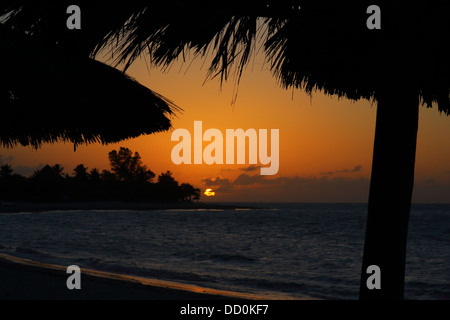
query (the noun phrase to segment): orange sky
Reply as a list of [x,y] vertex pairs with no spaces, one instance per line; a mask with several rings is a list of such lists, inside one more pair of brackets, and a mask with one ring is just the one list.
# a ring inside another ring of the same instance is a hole
[[[169,98],[185,110],[173,120],[173,128],[187,128],[193,135],[193,121],[203,120],[203,130],[216,127],[225,135],[225,129],[280,129],[280,167],[277,175],[261,177],[256,170],[244,171],[249,165],[173,165],[171,159],[171,150],[176,143],[171,141],[171,132],[152,135],[105,146],[96,144],[79,147],[75,153],[71,144],[47,144],[37,151],[29,147],[0,148],[0,162],[11,164],[18,173],[26,174],[43,165],[59,163],[70,173],[76,165],[83,163],[89,168],[108,169],[107,152],[123,146],[139,152],[145,164],[157,175],[166,170],[172,171],[179,182],[188,182],[204,190],[209,186],[217,191],[214,201],[302,201],[363,202],[367,201],[375,123],[376,106],[367,101],[352,102],[316,92],[311,97],[300,91],[282,90],[261,58],[257,57],[247,68],[242,77],[236,104],[230,105],[234,95],[234,79],[230,79],[221,89],[218,80],[204,82],[208,65],[201,60],[173,65],[169,72],[165,73],[153,68],[149,71],[143,60],[136,61],[128,73],[153,90]],[[416,166],[416,186],[414,197],[415,202],[450,202],[450,119],[436,110],[421,107]],[[133,106],[123,106],[125,112],[133,111]]]

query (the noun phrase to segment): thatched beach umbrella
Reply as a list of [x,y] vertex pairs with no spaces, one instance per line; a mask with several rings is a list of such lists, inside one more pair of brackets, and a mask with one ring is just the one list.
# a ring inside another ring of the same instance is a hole
[[119,70],[88,57],[67,54],[57,49],[48,49],[33,37],[0,27],[0,105],[1,109],[0,144],[7,146],[20,145],[38,147],[45,142],[66,141],[73,142],[75,148],[82,143],[100,142],[105,144],[139,136],[168,130],[171,126],[170,118],[179,108],[171,101],[142,85]]
[[[234,66],[238,79],[255,47],[259,30],[265,30],[262,40],[267,59],[271,64],[274,74],[285,87],[299,88],[309,92],[316,90],[354,100],[367,99],[377,102],[377,116],[366,236],[361,281],[361,298],[403,299],[406,244],[412,191],[413,187],[419,104],[422,103],[429,107],[436,106],[442,112],[450,114],[449,90],[450,86],[449,41],[450,20],[448,16],[450,5],[449,1],[360,1],[348,2],[320,0],[261,0],[216,2],[167,0],[163,1],[131,1],[126,11],[106,5],[86,5],[90,13],[103,14],[109,17],[101,32],[91,38],[97,45],[90,45],[90,54],[107,45],[112,45],[117,62],[129,65],[139,54],[146,52],[153,64],[167,66],[190,50],[200,55],[213,54],[210,75],[219,75],[225,81]],[[382,289],[369,291],[366,284],[368,265],[379,265],[382,275]],[[375,4],[381,8],[381,29],[368,29],[366,25],[368,7]],[[18,9],[16,24],[33,29],[32,9],[22,16]],[[65,38],[60,35],[53,34],[53,41]]]

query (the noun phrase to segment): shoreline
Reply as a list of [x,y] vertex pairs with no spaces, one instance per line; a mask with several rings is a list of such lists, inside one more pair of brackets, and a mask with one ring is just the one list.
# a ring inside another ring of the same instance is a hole
[[135,201],[78,201],[56,202],[12,202],[0,201],[0,213],[32,212],[78,210],[174,210],[178,209],[182,210],[197,209],[223,210],[248,209],[252,209],[256,207],[232,205],[213,203],[194,203],[190,202],[170,203],[145,202]]
[[[41,262],[4,253],[0,253],[0,300],[278,300],[286,298],[202,287],[196,285],[173,281],[107,272],[81,267],[81,290],[69,290],[65,284],[70,274],[66,274],[67,266]],[[41,203],[19,202],[2,202],[0,206],[0,213],[40,212],[66,210],[164,210],[215,209],[219,210],[228,209],[249,209],[249,207],[212,203],[162,203],[111,201],[94,201],[90,202],[61,202]]]
[[92,269],[81,268],[81,290],[67,290],[66,282],[70,274],[66,273],[66,266],[44,263],[0,253],[0,300],[271,300],[275,298],[249,293],[215,289],[171,281],[162,280],[105,272]]

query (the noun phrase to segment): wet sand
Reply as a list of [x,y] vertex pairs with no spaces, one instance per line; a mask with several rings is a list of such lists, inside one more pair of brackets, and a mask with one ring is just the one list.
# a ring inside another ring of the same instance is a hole
[[0,299],[23,300],[145,300],[192,300],[245,299],[267,299],[267,297],[249,294],[200,287],[192,285],[168,281],[123,275],[81,268],[81,289],[69,290],[65,284],[70,274],[66,273],[67,266],[42,263],[31,260],[19,258],[4,254],[0,254]]

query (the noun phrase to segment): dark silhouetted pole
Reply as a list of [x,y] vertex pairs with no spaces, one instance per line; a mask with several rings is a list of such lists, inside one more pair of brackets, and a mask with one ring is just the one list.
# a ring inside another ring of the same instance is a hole
[[[404,298],[404,283],[408,224],[414,180],[414,171],[418,125],[418,116],[419,98],[417,92],[406,84],[395,83],[394,81],[387,81],[386,86],[377,97],[378,103],[371,179],[366,233],[360,289],[360,299],[371,299],[398,300]],[[366,272],[369,265],[377,265],[381,272],[381,289],[368,289],[366,282],[369,275]]]

